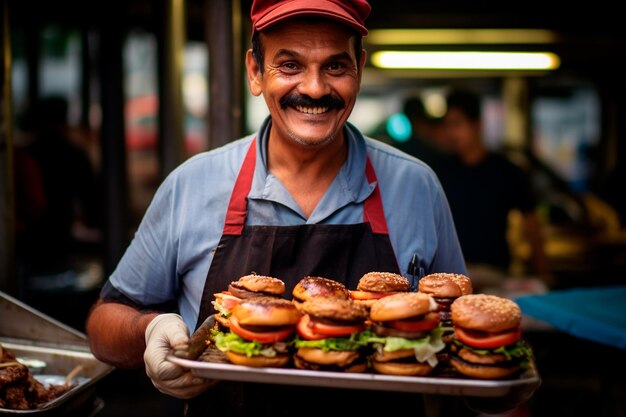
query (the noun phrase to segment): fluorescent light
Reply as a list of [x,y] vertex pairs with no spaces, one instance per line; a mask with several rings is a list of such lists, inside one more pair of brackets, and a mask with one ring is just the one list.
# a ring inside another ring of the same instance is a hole
[[542,29],[378,29],[371,30],[366,38],[367,43],[379,45],[418,45],[429,44],[433,45],[450,44],[550,44],[558,41],[558,35],[553,31]]
[[465,69],[478,70],[547,70],[559,68],[560,60],[557,55],[549,52],[482,52],[478,51],[470,52],[438,52],[404,51],[379,51],[373,53],[371,60],[374,66],[381,68],[394,69],[436,69],[459,70]]

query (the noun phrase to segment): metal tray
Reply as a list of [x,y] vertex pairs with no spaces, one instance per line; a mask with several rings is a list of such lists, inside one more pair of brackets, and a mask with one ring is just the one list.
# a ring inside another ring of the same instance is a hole
[[205,362],[180,358],[170,355],[168,360],[184,368],[190,369],[193,375],[210,379],[312,386],[359,389],[410,392],[429,394],[483,397],[502,397],[516,393],[533,392],[541,383],[540,378],[534,367],[516,379],[504,380],[477,380],[461,378],[428,376],[429,377],[411,376],[402,376],[362,373],[348,373],[325,371],[316,371],[285,368],[259,368],[230,364]]
[[44,384],[63,380],[80,365],[80,370],[72,381],[77,385],[65,393],[36,409],[26,410],[19,410],[0,408],[0,415],[33,414],[40,416],[66,416],[73,415],[88,416],[95,415],[103,406],[102,400],[96,397],[95,383],[113,371],[113,367],[97,360],[91,353],[88,346],[86,335],[55,320],[10,296],[0,291],[0,343],[2,347],[11,350],[18,358],[36,362],[41,361],[45,366],[30,368],[31,373]]

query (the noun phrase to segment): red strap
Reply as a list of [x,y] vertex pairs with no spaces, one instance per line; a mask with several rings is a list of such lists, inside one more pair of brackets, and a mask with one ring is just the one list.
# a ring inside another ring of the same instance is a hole
[[[243,162],[233,189],[227,210],[223,234],[228,235],[241,235],[245,222],[247,211],[247,197],[250,192],[256,163],[256,138],[252,140]],[[366,162],[366,176],[369,183],[377,182],[375,188],[370,196],[365,200],[363,217],[365,222],[369,222],[373,232],[379,234],[388,234],[387,225],[382,204],[382,200],[375,172],[368,156]]]
[[223,234],[228,235],[241,235],[245,222],[247,211],[247,197],[251,188],[256,162],[256,138],[252,140],[243,162],[233,189],[227,210]]
[[373,232],[377,234],[383,234],[388,235],[388,230],[383,207],[380,189],[374,169],[368,156],[366,159],[366,176],[369,183],[376,183],[375,187],[371,195],[364,201],[364,221],[369,222]]

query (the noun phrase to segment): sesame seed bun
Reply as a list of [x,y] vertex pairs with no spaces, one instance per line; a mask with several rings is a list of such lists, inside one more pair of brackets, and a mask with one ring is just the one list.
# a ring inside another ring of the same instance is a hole
[[241,297],[237,290],[241,291],[242,290],[254,293],[262,293],[262,294],[279,296],[283,294],[286,290],[284,282],[277,278],[260,275],[253,274],[249,275],[243,276],[236,281],[231,282],[229,286],[229,291],[240,298],[249,298],[245,296]]
[[459,373],[472,378],[485,379],[500,379],[508,377],[519,371],[519,366],[500,366],[492,365],[486,366],[478,364],[474,364],[463,360],[455,356],[451,356],[450,363]]
[[259,297],[242,300],[232,309],[232,314],[241,325],[277,326],[296,325],[301,315],[295,305],[290,301],[285,299],[273,297]]
[[425,314],[432,310],[434,303],[431,296],[427,294],[416,292],[407,292],[392,295],[378,299],[370,308],[370,319],[373,321],[383,321],[404,319]]
[[347,287],[340,282],[322,277],[308,276],[301,279],[296,285],[292,291],[293,298],[297,301],[305,301],[313,297],[319,296],[349,299],[349,291]]
[[357,286],[357,290],[363,291],[382,292],[389,292],[408,291],[410,286],[408,279],[403,276],[402,275],[388,272],[369,272],[361,277]]
[[515,328],[519,326],[521,321],[521,311],[518,305],[513,301],[509,299],[493,295],[483,294],[472,294],[459,297],[451,304],[451,312],[453,324],[460,327],[473,330],[479,330],[489,332],[500,332]]
[[445,273],[434,273],[425,276],[419,280],[419,291],[425,293],[431,294],[433,297],[442,298],[454,298],[473,293],[471,281],[467,276],[461,274]]
[[290,362],[291,356],[287,354],[278,354],[275,356],[271,356],[257,355],[249,356],[231,351],[227,351],[226,354],[227,359],[232,363],[238,365],[242,365],[256,367],[284,367]]
[[412,362],[405,363],[403,362],[382,362],[372,361],[372,367],[377,373],[384,374],[407,376],[427,375],[431,373],[433,369],[428,363]]

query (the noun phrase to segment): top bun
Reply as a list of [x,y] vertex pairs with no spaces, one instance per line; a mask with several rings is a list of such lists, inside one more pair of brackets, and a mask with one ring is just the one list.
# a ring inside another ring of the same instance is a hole
[[454,325],[464,328],[474,330],[479,330],[489,332],[500,332],[515,328],[521,324],[521,311],[518,305],[513,301],[509,299],[493,295],[483,294],[471,294],[459,297],[451,304],[451,316]]
[[274,297],[256,297],[243,300],[233,307],[232,315],[241,325],[272,326],[278,326],[295,325],[301,317],[300,313],[294,304],[290,301],[285,299]]
[[425,293],[431,294],[433,297],[442,298],[455,298],[472,293],[473,291],[472,285],[470,279],[466,276],[461,274],[447,273],[434,273],[422,277],[419,281],[419,291]]
[[345,285],[337,281],[321,277],[312,276],[308,276],[303,278],[297,283],[292,292],[293,297],[298,301],[305,301],[317,296],[349,299],[349,290]]
[[363,291],[380,292],[401,292],[408,291],[410,286],[408,279],[399,274],[387,272],[369,272],[361,277],[357,286],[357,290]]
[[281,296],[285,291],[285,285],[283,281],[277,278],[260,275],[252,274],[250,275],[243,276],[236,281],[231,282],[231,286],[253,292],[259,292]]
[[366,320],[368,316],[368,311],[366,307],[350,299],[323,297],[314,297],[300,304],[300,311],[306,314],[319,318],[347,322],[358,322]]
[[416,292],[403,292],[378,299],[371,305],[370,312],[370,319],[373,321],[384,321],[405,319],[422,315],[427,313],[433,310],[434,302],[431,296],[427,294]]

